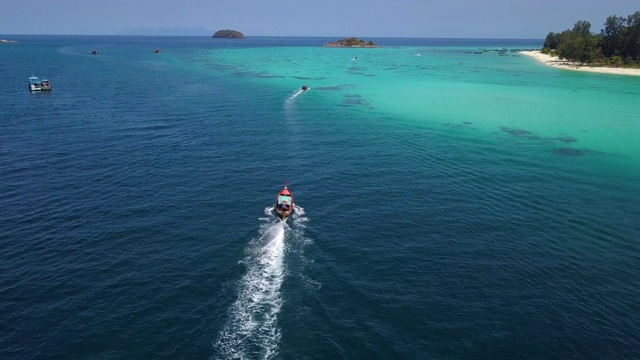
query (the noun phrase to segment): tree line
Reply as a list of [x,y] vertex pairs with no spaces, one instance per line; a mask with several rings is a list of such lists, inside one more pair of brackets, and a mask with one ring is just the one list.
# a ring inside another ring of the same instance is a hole
[[549,32],[545,40],[542,52],[554,55],[570,61],[585,63],[597,63],[618,66],[640,66],[640,10],[626,17],[612,16],[608,17],[601,32],[597,34],[590,32],[591,25],[588,21],[578,20],[572,29],[568,29],[560,33]]

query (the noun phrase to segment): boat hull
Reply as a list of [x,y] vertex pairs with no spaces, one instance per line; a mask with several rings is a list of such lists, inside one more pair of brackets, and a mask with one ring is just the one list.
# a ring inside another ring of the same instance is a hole
[[293,199],[293,195],[290,192],[287,187],[287,183],[285,183],[285,187],[278,193],[274,207],[279,219],[282,221],[286,221],[289,216],[293,213],[295,206]]
[[289,216],[293,213],[294,207],[295,206],[291,206],[289,210],[284,211],[280,209],[276,206],[276,213],[278,214],[278,218],[282,221],[286,221]]
[[51,90],[51,86],[44,86],[34,85],[30,85],[29,87],[30,91],[49,91]]

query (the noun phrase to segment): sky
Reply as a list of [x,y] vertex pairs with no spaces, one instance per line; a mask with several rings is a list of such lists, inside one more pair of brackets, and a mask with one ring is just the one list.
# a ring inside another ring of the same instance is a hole
[[170,34],[168,29],[182,27],[195,28],[207,35],[222,29],[238,30],[247,36],[268,36],[375,37],[464,38],[501,38],[544,39],[549,32],[558,32],[572,28],[577,20],[590,21],[592,32],[599,32],[608,16],[613,15],[626,17],[640,10],[640,2],[633,0],[388,0],[128,0],[0,0],[0,34],[89,35],[113,35],[129,29],[157,28]]

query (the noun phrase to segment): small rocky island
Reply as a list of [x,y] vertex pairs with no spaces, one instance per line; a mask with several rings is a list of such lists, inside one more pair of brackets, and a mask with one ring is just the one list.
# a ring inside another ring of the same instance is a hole
[[368,48],[372,48],[381,47],[370,41],[366,42],[363,40],[353,37],[349,38],[344,38],[335,42],[329,42],[322,45],[325,47],[345,47]]
[[227,30],[220,30],[215,32],[212,37],[215,38],[223,38],[238,39],[242,39],[246,37],[240,32],[239,31],[226,29]]

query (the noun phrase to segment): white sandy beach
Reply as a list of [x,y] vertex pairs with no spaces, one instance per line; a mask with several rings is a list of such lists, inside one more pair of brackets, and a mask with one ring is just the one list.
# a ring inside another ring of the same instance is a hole
[[522,51],[521,54],[529,56],[547,65],[563,69],[579,71],[610,74],[640,76],[640,69],[619,68],[605,67],[592,67],[559,59],[558,57],[545,54],[543,54],[539,51]]

